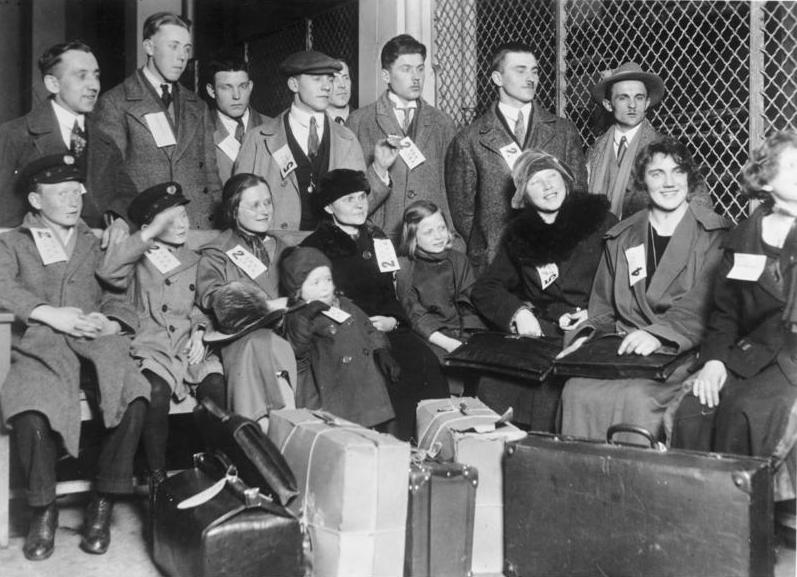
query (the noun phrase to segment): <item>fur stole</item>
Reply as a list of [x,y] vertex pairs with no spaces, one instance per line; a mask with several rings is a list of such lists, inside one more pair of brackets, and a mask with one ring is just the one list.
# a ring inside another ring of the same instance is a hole
[[386,238],[385,234],[377,227],[368,223],[359,227],[359,237],[354,239],[328,219],[320,222],[315,231],[304,240],[301,245],[317,248],[331,260],[353,256],[371,244],[370,239],[375,238]]

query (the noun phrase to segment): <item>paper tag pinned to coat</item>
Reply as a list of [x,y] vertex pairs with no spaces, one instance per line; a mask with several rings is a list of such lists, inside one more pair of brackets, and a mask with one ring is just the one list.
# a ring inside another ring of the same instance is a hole
[[394,247],[390,239],[373,239],[374,246],[374,250],[380,272],[391,272],[400,270],[400,267]]
[[521,148],[517,144],[513,142],[499,149],[499,151],[506,163],[510,170],[510,172],[513,168],[515,163],[522,152]]
[[326,316],[339,324],[341,324],[347,320],[352,316],[338,307],[333,306],[328,309],[321,312]]
[[44,266],[54,263],[69,261],[63,246],[55,236],[54,232],[47,228],[31,228],[30,230]]
[[147,258],[161,274],[165,274],[180,266],[180,261],[174,254],[164,247],[157,245],[147,250],[146,255]]
[[227,134],[227,137],[222,140],[217,145],[231,161],[235,161],[237,157],[241,147],[241,143],[232,135]]
[[399,155],[405,163],[410,171],[421,164],[426,160],[423,154],[409,136],[405,136],[399,143]]
[[646,268],[646,255],[643,243],[639,245],[626,249],[625,253],[629,272],[629,282],[630,286],[634,286],[638,282],[647,277]]
[[727,275],[728,279],[754,282],[758,280],[766,267],[766,255],[761,254],[739,253],[733,253],[734,261],[733,266]]
[[297,168],[297,164],[287,143],[273,153],[273,157],[280,169],[280,176],[284,179]]
[[550,263],[536,267],[539,275],[542,289],[545,290],[559,278],[559,272],[556,263]]
[[267,271],[267,266],[250,252],[240,245],[236,245],[233,249],[226,251],[226,253],[232,262],[253,280]]
[[170,124],[164,112],[158,112],[144,115],[145,120],[158,148],[162,148],[168,146],[176,145],[176,140]]

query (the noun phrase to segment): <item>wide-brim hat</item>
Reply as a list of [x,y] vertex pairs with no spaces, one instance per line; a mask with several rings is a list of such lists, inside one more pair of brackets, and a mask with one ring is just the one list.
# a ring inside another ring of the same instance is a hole
[[611,85],[617,82],[631,80],[637,80],[643,82],[646,86],[651,106],[655,106],[663,99],[665,90],[663,81],[658,75],[643,71],[640,65],[634,62],[628,62],[621,65],[617,69],[606,71],[602,71],[601,78],[590,90],[593,99],[598,103],[602,103],[607,97],[607,92]]
[[139,227],[152,221],[156,215],[170,207],[188,204],[189,200],[182,193],[182,188],[178,182],[165,182],[146,189],[135,197],[131,202],[127,210],[130,221]]
[[284,76],[289,77],[302,74],[321,75],[331,75],[342,70],[342,65],[340,61],[336,60],[321,52],[311,50],[296,52],[290,55],[281,62],[279,66],[279,70]]

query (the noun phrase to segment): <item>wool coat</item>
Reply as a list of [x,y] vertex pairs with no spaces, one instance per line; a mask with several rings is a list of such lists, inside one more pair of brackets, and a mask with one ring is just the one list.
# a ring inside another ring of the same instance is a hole
[[176,122],[170,121],[176,144],[159,148],[147,122],[148,114],[166,113],[163,104],[140,69],[100,97],[95,114],[98,124],[114,141],[122,153],[125,168],[139,192],[155,185],[176,180],[181,186],[184,194],[191,202],[186,206],[192,229],[215,229],[214,212],[221,197],[221,185],[216,164],[216,156],[212,133],[213,125],[207,105],[198,95],[177,83],[174,84],[173,100]]
[[99,392],[99,405],[104,425],[110,428],[118,425],[129,403],[139,397],[149,400],[150,386],[129,356],[130,338],[122,334],[89,339],[71,337],[30,319],[31,312],[39,306],[76,307],[87,313],[98,311],[118,321],[128,332],[137,328],[138,318],[124,295],[114,295],[104,290],[94,272],[105,257],[93,232],[82,221],[74,228],[75,247],[67,261],[43,265],[30,229],[47,227],[39,217],[29,213],[20,227],[0,235],[0,306],[14,313],[11,365],[7,378],[0,391],[0,407],[5,425],[15,416],[26,411],[38,411],[46,416],[53,431],[60,435],[69,454],[77,457],[81,425],[80,408],[80,382],[81,360],[93,367]]
[[127,291],[129,299],[135,304],[139,319],[139,327],[131,347],[131,354],[139,364],[141,370],[150,370],[168,383],[177,399],[183,399],[188,392],[186,383],[199,384],[209,373],[222,373],[221,363],[213,354],[196,365],[189,365],[186,350],[193,329],[209,326],[209,320],[194,302],[196,289],[196,274],[199,254],[183,244],[171,252],[180,264],[173,269],[163,274],[146,256],[147,251],[155,247],[155,241],[143,241],[139,231],[122,242],[109,246],[106,257],[97,274],[103,281],[117,289]]
[[[450,214],[445,186],[445,156],[449,145],[456,133],[456,127],[452,119],[443,112],[420,99],[411,125],[410,136],[425,158],[424,162],[410,171],[406,163],[399,156],[390,169],[391,188],[386,196],[373,192],[370,201],[373,222],[385,231],[394,242],[400,241],[403,213],[407,206],[417,200],[427,200],[436,204],[448,218]],[[360,143],[368,166],[373,162],[375,144],[390,135],[404,135],[386,90],[374,103],[352,112],[346,124],[356,135]]]
[[[607,233],[604,254],[597,271],[589,305],[589,318],[582,326],[566,335],[566,342],[578,337],[617,333],[626,334],[641,329],[659,339],[665,352],[684,353],[696,348],[703,338],[710,305],[710,292],[722,254],[720,246],[729,227],[724,218],[698,205],[690,205],[668,243],[649,281],[629,268],[629,250],[641,246],[648,255],[649,211],[642,211],[622,221]],[[675,398],[692,360],[688,356],[665,382],[643,379],[570,379],[562,392],[562,433],[604,439],[608,427],[619,421],[643,426],[655,435],[661,435],[665,409]]]
[[312,320],[313,338],[309,347],[303,345],[295,338],[302,309],[287,315],[285,321],[285,333],[297,356],[299,370],[297,390],[297,407],[326,410],[335,415],[367,427],[378,425],[394,418],[385,378],[375,361],[374,350],[389,349],[388,338],[374,327],[366,314],[349,299],[339,296],[336,306],[351,316],[340,324],[321,313]]
[[[466,242],[468,254],[478,277],[496,255],[505,226],[512,216],[511,199],[515,191],[510,169],[500,152],[501,148],[514,142],[514,138],[500,118],[496,101],[487,112],[457,134],[448,150],[445,166],[446,189],[454,227]],[[533,113],[524,148],[539,149],[555,156],[569,165],[575,174],[575,190],[586,190],[587,176],[581,138],[574,124],[545,110],[535,103]]]
[[[525,305],[530,305],[541,324],[544,334],[551,336],[561,335],[557,322],[561,315],[587,306],[595,272],[601,259],[604,235],[618,221],[609,211],[605,197],[580,193],[570,193],[563,204],[555,222],[551,224],[545,223],[534,208],[528,207],[510,222],[498,254],[486,271],[475,283],[471,297],[476,308],[498,330],[509,332],[511,322],[517,311]],[[552,283],[544,287],[543,278],[547,273],[539,268],[552,263],[556,265],[558,276]]]
[[[290,113],[288,109],[275,118],[266,120],[263,124],[247,133],[233,169],[233,174],[250,173],[263,177],[266,181],[271,191],[274,206],[274,227],[279,230],[299,230],[301,219],[301,201],[295,169],[282,176],[280,163],[273,156],[288,145],[284,118]],[[354,134],[346,127],[331,121],[326,123],[330,132],[330,150],[328,170],[343,168],[365,171],[374,193],[383,196],[387,194],[387,185],[377,176],[372,167],[366,168],[362,150]]]
[[[212,110],[211,115],[213,126],[213,141],[216,152],[217,165],[220,181],[223,186],[233,173],[233,167],[235,160],[230,158],[220,145],[230,135],[227,129],[221,121],[217,110]],[[249,109],[250,113],[247,124],[245,128],[245,134],[271,118],[261,114],[250,107]]]
[[[26,115],[3,124],[0,128],[0,202],[4,208],[0,212],[0,227],[15,227],[21,224],[28,209],[26,192],[17,190],[19,174],[29,162],[42,156],[70,152],[64,142],[51,101],[47,100],[37,106]],[[104,228],[103,214],[110,211],[126,219],[128,205],[137,192],[135,186],[124,168],[121,152],[112,138],[101,129],[91,115],[85,117],[85,128],[87,136],[85,185],[87,192],[83,196],[82,218],[92,228]]]

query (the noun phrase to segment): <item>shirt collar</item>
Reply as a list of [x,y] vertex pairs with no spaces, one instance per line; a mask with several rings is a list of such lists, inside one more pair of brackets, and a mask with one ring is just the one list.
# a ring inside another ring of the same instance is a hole
[[643,123],[639,123],[638,125],[625,132],[620,132],[615,124],[614,133],[614,142],[615,146],[619,146],[620,140],[625,135],[627,146],[632,141],[641,128],[642,124]]
[[[237,120],[231,118],[218,109],[216,109],[219,118],[223,126],[228,130],[226,131],[233,136],[237,127]],[[250,113],[248,107],[241,118],[245,131],[248,124]]]
[[415,109],[418,107],[417,100],[413,100],[405,103],[396,95],[392,91],[388,90],[388,97],[395,108],[402,109]]
[[295,104],[291,104],[290,115],[297,123],[303,127],[309,128],[310,118],[313,115],[316,119],[317,125],[322,126],[324,125],[325,112],[311,112],[305,111],[296,106]]
[[500,102],[498,104],[498,109],[510,125],[513,126],[517,120],[519,111],[523,113],[523,117],[528,123],[531,113],[532,105],[531,101],[519,109]]
[[160,95],[162,91],[161,89],[161,85],[164,84],[168,85],[169,92],[173,94],[174,88],[171,82],[164,80],[159,80],[145,65],[142,70],[145,77],[155,89],[157,94]]
[[85,115],[79,114],[77,115],[63,107],[53,99],[51,99],[52,105],[59,124],[59,125],[65,127],[71,131],[74,125],[76,118],[81,129],[85,130]]

